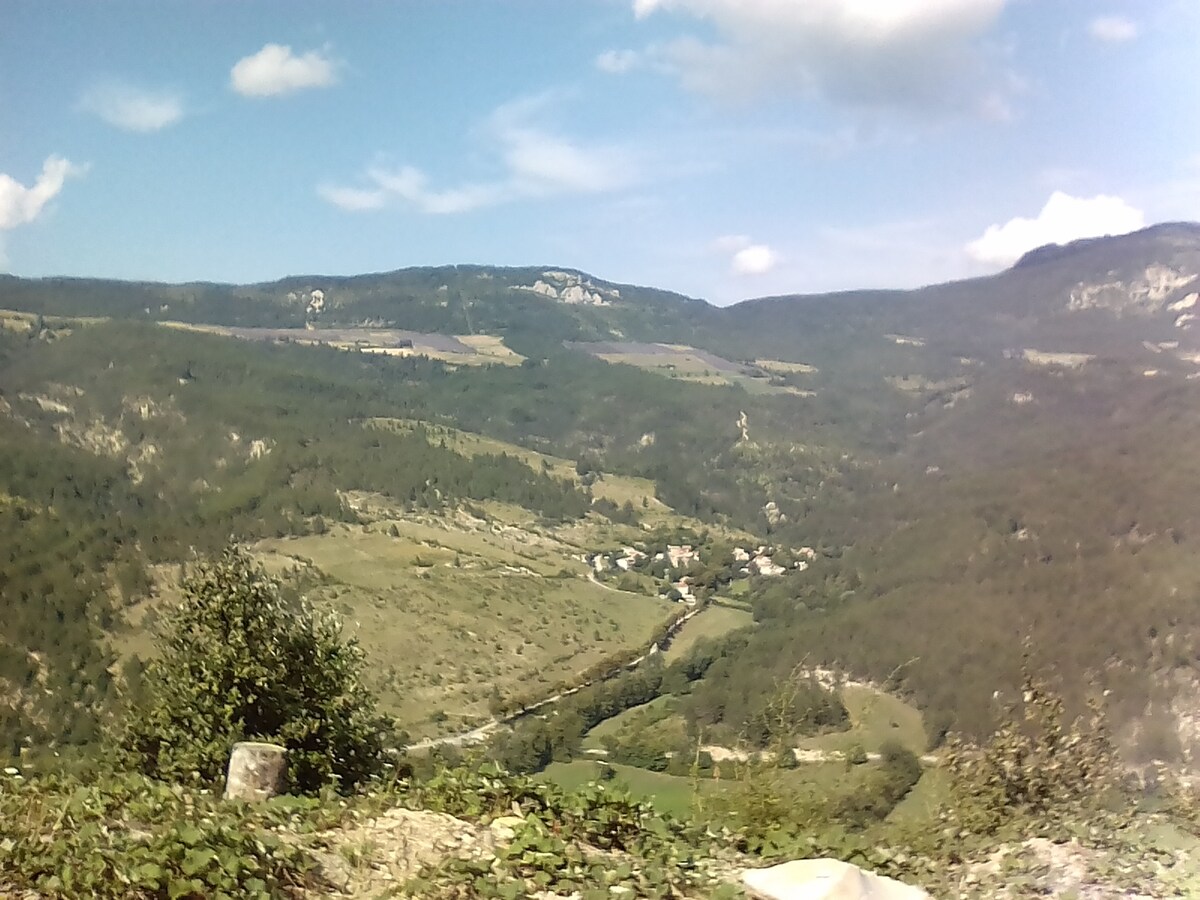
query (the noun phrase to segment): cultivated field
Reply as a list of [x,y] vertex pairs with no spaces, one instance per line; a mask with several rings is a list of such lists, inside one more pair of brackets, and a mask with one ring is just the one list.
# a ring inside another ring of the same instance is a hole
[[423,356],[440,360],[453,365],[519,365],[524,358],[507,347],[501,337],[490,335],[447,335],[394,329],[332,328],[272,328],[238,327],[163,321],[163,326],[235,337],[246,340],[292,343],[306,345],[328,345],[339,349],[396,356]]
[[[676,344],[632,342],[573,342],[569,346],[610,363],[630,365],[661,376],[694,383],[720,386],[739,385],[750,393],[785,393],[809,397],[810,392],[788,384],[772,384],[766,377],[767,369],[733,362],[706,351],[686,345]],[[808,367],[787,372],[777,371],[776,374],[792,374],[796,371],[807,371]]]

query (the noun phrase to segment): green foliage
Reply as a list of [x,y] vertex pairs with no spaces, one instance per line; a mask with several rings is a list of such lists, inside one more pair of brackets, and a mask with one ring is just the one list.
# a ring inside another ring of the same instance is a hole
[[842,794],[831,801],[835,808],[834,817],[839,823],[853,829],[864,829],[873,824],[882,822],[915,786],[922,776],[922,766],[915,754],[897,743],[888,743],[881,750],[881,760],[878,767],[866,775],[853,792]]
[[58,776],[0,777],[0,895],[21,896],[21,891],[37,891],[36,895],[74,900],[131,898],[135,900],[174,900],[178,898],[270,898],[282,896],[305,883],[312,865],[298,848],[280,838],[275,829],[289,821],[295,810],[276,804],[252,806],[219,802],[211,793],[164,785],[132,774],[92,774],[85,780]]
[[[683,691],[708,674],[700,686],[722,670],[714,666],[735,643],[701,640],[684,657],[666,666],[657,657],[628,672],[617,666],[614,672],[604,671],[578,691],[555,704],[555,714],[545,719],[533,715],[516,721],[511,733],[493,741],[492,754],[510,771],[525,773],[540,771],[553,761],[567,761],[578,754],[584,734],[595,726],[623,712],[646,703],[666,693]],[[837,697],[814,682],[792,682],[783,702],[772,704],[770,698],[760,698],[747,710],[727,710],[728,718],[754,734],[762,746],[785,723],[790,735],[808,734],[823,726],[845,722],[846,712]],[[663,751],[678,748],[653,748],[631,744],[618,749],[616,760],[660,771],[669,765]],[[691,716],[699,718],[694,707],[688,706]],[[709,707],[700,706],[700,716],[709,712]]]
[[735,633],[729,637],[701,644],[692,655],[709,661],[705,674],[688,699],[687,714],[700,728],[719,727],[722,734],[737,736],[754,748],[764,748],[803,735],[844,728],[848,722],[848,713],[837,695],[823,687],[814,679],[803,677],[798,672],[794,649],[782,653],[773,642],[760,641],[745,633]]
[[716,846],[713,836],[657,812],[652,805],[636,801],[610,784],[591,784],[571,792],[487,765],[479,768],[447,769],[409,788],[408,802],[462,817],[487,820],[503,814],[521,818],[512,842],[499,849],[496,860],[451,860],[425,872],[407,888],[413,896],[437,898],[521,898],[544,890],[563,895],[579,892],[586,898],[612,897],[625,888],[627,895],[648,898],[694,896],[697,887],[712,888],[714,881],[702,861]]
[[1121,808],[1121,772],[1102,709],[1094,703],[1089,718],[1066,719],[1063,699],[1027,670],[1023,676],[1020,708],[1010,710],[1005,723],[984,747],[977,749],[957,738],[946,749],[946,764],[952,776],[953,801],[947,813],[955,827],[968,834],[994,835],[1004,827],[1013,828],[1035,823],[1041,828],[1086,826]]
[[289,783],[294,790],[312,793],[333,782],[347,791],[379,771],[384,738],[391,723],[375,712],[375,699],[362,682],[363,657],[355,641],[342,641],[340,622],[331,614],[318,613],[302,602],[291,608],[281,600],[279,584],[240,551],[231,547],[217,561],[201,565],[184,580],[182,601],[161,613],[158,655],[148,663],[142,681],[148,700],[128,713],[119,744],[135,766],[147,774],[166,779],[216,783],[222,775],[233,743],[243,740],[273,741],[287,746]]

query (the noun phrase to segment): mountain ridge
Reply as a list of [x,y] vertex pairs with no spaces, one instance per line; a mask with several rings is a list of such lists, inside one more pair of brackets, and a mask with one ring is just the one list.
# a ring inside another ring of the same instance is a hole
[[530,278],[547,271],[564,272],[610,288],[650,291],[693,303],[703,303],[713,309],[731,309],[742,305],[787,298],[824,299],[868,295],[907,295],[933,289],[984,281],[1009,274],[1016,270],[1057,261],[1096,248],[1109,249],[1123,244],[1142,243],[1150,239],[1185,238],[1200,243],[1200,222],[1174,221],[1157,223],[1127,234],[1078,239],[1064,244],[1049,243],[1027,251],[1012,265],[998,272],[941,282],[932,282],[913,288],[853,288],[809,293],[792,292],[746,297],[729,304],[717,305],[706,299],[663,288],[608,279],[576,267],[557,265],[503,265],[484,263],[459,263],[430,266],[416,265],[361,273],[294,273],[275,278],[244,282],[198,279],[172,281],[138,278],[101,278],[63,275],[27,276],[0,273],[0,283],[82,284],[86,283],[160,288],[206,288],[247,289],[290,288],[317,281],[338,283],[379,281],[418,274],[457,273],[474,274],[485,273],[522,275]]
[[1200,291],[1200,224],[1163,223],[1126,235],[1089,239],[1034,249],[1004,272],[910,289],[875,289],[752,297],[724,307],[675,292],[607,280],[575,268],[465,264],[348,275],[297,275],[253,284],[181,283],[50,277],[41,279],[0,278],[0,307],[44,315],[84,315],[239,326],[311,328],[361,326],[456,334],[498,334],[538,342],[627,340],[694,344],[721,355],[744,359],[766,356],[792,360],[854,352],[854,344],[896,335],[937,343],[962,355],[995,355],[1042,340],[1061,345],[1043,349],[1140,358],[1142,344],[1178,341],[1185,351],[1200,351],[1200,332],[1192,295]]

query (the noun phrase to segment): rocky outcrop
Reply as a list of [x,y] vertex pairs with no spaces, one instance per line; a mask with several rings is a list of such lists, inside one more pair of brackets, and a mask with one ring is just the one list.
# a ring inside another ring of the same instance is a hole
[[318,850],[313,853],[320,877],[335,893],[356,898],[393,896],[424,867],[437,865],[448,858],[480,859],[493,855],[497,844],[512,840],[514,818],[504,817],[494,829],[470,823],[447,814],[396,807],[355,827],[350,827],[325,835],[331,850]]
[[543,278],[537,280],[531,285],[516,285],[512,289],[535,293],[572,305],[578,304],[603,306],[620,299],[620,293],[617,289],[601,287],[575,273],[553,270],[542,272]]
[[[1116,313],[1148,314],[1161,311],[1171,298],[1178,296],[1178,292],[1196,279],[1196,271],[1177,269],[1161,265],[1151,265],[1136,277],[1096,283],[1081,282],[1072,289],[1068,302],[1068,310],[1075,311],[1094,309],[1104,309]],[[1177,303],[1171,303],[1168,308],[1175,310]]]
[[929,900],[930,895],[923,890],[834,859],[809,859],[794,861],[764,869],[745,870],[742,875],[742,882],[749,896],[758,900]]

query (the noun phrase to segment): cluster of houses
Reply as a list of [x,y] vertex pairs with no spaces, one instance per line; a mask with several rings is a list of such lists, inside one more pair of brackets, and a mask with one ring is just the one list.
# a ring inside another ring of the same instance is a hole
[[[669,586],[662,594],[688,605],[696,605],[695,580],[687,571],[701,562],[700,551],[690,544],[667,545],[665,550],[651,556],[633,546],[625,546],[614,552],[594,554],[586,559],[596,575],[600,576],[615,570],[622,572],[636,572],[654,568],[654,563],[665,563],[665,577]],[[816,551],[810,547],[802,547],[789,553],[792,558],[790,567],[777,563],[773,557],[779,552],[772,548],[761,546],[753,549],[734,547],[731,560],[725,562],[736,579],[754,576],[777,577],[789,571],[805,571],[816,557]]]

